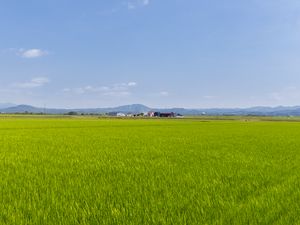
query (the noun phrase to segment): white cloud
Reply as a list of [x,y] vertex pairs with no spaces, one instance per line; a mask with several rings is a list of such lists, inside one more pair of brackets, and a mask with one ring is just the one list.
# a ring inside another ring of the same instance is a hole
[[292,87],[287,87],[282,89],[282,90],[275,92],[273,92],[267,95],[273,100],[281,102],[280,101],[298,100],[299,102],[300,98],[300,90],[296,87],[290,86]]
[[149,5],[150,4],[150,0],[144,0],[141,2],[145,5]]
[[137,83],[135,82],[130,82],[127,84],[130,88],[131,87],[137,86]]
[[139,7],[144,7],[149,5],[150,4],[150,0],[131,0],[127,2],[127,8],[131,10],[135,9]]
[[124,97],[132,95],[131,94],[131,92],[127,91],[116,92],[112,91],[113,92],[106,92],[102,94],[105,96],[120,97]]
[[114,14],[118,12],[118,10],[119,12],[121,8],[117,7],[119,8],[116,8],[108,9],[97,12],[98,15],[102,16],[106,16]]
[[45,56],[49,54],[47,51],[39,49],[30,49],[26,50],[24,49],[20,49],[17,54],[22,57],[25,58],[37,58]]
[[209,99],[207,100],[215,99],[216,97],[217,96],[210,95],[206,95],[202,97],[205,99]]
[[104,10],[97,12],[98,15],[102,16],[106,16],[114,14],[126,8],[129,10],[133,10],[139,8],[149,6],[150,2],[150,0],[125,0],[125,1],[120,4],[120,5],[113,8]]
[[149,97],[153,97],[157,98],[162,97],[167,97],[171,95],[170,92],[163,90],[164,91],[160,91],[149,93],[148,94]]
[[88,85],[83,87],[73,88],[67,88],[63,89],[63,92],[67,93],[84,94],[94,93],[98,93],[104,96],[127,96],[131,94],[131,89],[137,86],[137,82],[129,82],[127,83],[120,83],[114,84],[110,86],[96,86]]
[[131,2],[128,2],[127,5],[128,9],[130,9],[131,10],[136,8],[136,5]]
[[34,88],[41,87],[45,85],[51,81],[48,78],[44,77],[37,77],[35,78],[34,78],[29,81],[21,83],[16,83],[12,85],[13,87],[18,88]]
[[170,95],[170,93],[166,91],[162,91],[158,94],[161,96],[162,96],[166,97]]
[[70,92],[72,90],[69,88],[65,88],[61,91],[66,92]]

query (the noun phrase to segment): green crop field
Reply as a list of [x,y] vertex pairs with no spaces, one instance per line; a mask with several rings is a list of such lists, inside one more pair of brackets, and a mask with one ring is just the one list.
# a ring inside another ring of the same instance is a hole
[[300,224],[300,122],[246,121],[215,121],[195,119],[171,120],[128,120],[85,118],[10,118],[0,117],[0,224],[117,224],[172,224],[176,225],[187,224],[251,224],[280,224],[285,225]]

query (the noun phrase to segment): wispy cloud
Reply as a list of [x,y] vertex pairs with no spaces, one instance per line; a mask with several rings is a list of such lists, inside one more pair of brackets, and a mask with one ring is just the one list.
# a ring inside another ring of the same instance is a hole
[[166,97],[170,95],[171,94],[167,91],[161,91],[159,94],[159,96]]
[[84,95],[82,94],[96,93],[100,94],[104,96],[127,96],[131,95],[131,89],[137,86],[137,83],[135,82],[129,82],[127,83],[120,83],[114,84],[110,86],[96,86],[88,85],[83,87],[75,88],[67,88],[63,89],[63,92],[68,93],[72,93],[79,94]]
[[150,4],[150,0],[131,0],[127,2],[127,7],[130,11],[131,10],[135,9],[139,7],[144,7],[149,5]]
[[17,53],[17,55],[18,55],[24,58],[39,58],[45,56],[49,54],[48,51],[40,49],[19,49]]
[[282,90],[275,92],[270,93],[268,94],[269,98],[278,102],[287,102],[291,100],[295,100],[300,101],[300,90],[298,88],[291,86],[289,87],[283,88]]
[[161,98],[166,97],[168,97],[172,94],[168,91],[164,90],[160,91],[154,91],[147,94],[149,97]]
[[118,92],[114,91],[110,91],[112,92],[107,92],[103,93],[104,96],[119,97],[123,97],[130,96],[132,93],[129,91],[116,91]]
[[202,97],[207,100],[215,99],[217,97],[213,95],[206,95]]
[[150,2],[150,0],[126,0],[120,4],[110,9],[108,9],[102,10],[97,12],[98,15],[103,16],[107,16],[112,15],[116,13],[125,9],[130,10],[134,10],[143,7],[149,6]]
[[98,15],[102,16],[106,16],[114,14],[118,12],[119,10],[120,12],[121,7],[116,7],[114,8],[108,9],[97,12]]
[[45,85],[51,81],[48,78],[44,77],[37,77],[35,78],[34,78],[29,81],[18,83],[13,84],[12,87],[15,88],[20,88],[27,89],[41,87]]
[[[127,86],[132,87],[137,86],[137,83],[135,82],[130,82],[126,84],[125,83],[125,87],[127,84]],[[124,85],[124,84],[123,83],[123,85]]]

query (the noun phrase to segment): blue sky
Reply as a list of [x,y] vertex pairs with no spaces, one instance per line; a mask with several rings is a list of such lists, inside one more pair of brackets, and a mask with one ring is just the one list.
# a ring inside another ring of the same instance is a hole
[[281,105],[300,105],[300,1],[292,0],[131,0],[32,0],[25,1],[16,0],[2,0],[0,4],[0,102],[9,102],[52,107],[101,107],[137,103],[141,103],[154,107],[182,107],[195,108],[218,107],[244,107],[260,105],[272,106]]

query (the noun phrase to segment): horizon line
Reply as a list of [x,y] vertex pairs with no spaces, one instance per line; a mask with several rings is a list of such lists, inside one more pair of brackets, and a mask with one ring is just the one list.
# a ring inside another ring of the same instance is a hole
[[145,104],[137,103],[120,105],[112,106],[107,106],[87,107],[47,107],[46,105],[42,106],[40,106],[32,104],[24,104],[4,103],[0,103],[1,104],[11,104],[12,106],[2,108],[2,109],[15,108],[13,107],[24,106],[28,106],[36,108],[49,109],[59,109],[70,110],[75,109],[73,110],[84,109],[100,109],[115,108],[127,106],[131,106],[138,105],[146,107],[150,109],[180,109],[195,110],[216,109],[241,109],[262,108],[281,108],[279,107],[289,108],[300,107],[300,105],[278,105],[270,106],[264,105],[244,106],[239,106],[225,107],[227,106],[221,107],[216,106],[214,107],[204,107],[200,108],[194,107],[181,107],[175,106],[169,107],[161,106],[155,107],[151,107]]

